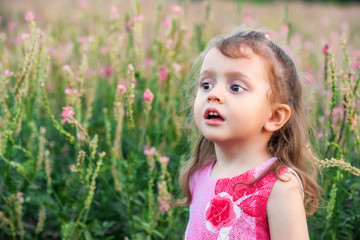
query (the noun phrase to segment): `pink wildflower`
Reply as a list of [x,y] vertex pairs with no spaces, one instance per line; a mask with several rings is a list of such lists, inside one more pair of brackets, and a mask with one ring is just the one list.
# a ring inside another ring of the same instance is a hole
[[132,22],[135,22],[133,23],[138,22],[143,22],[144,18],[142,15],[138,15],[140,16],[135,16],[132,18]]
[[34,16],[33,12],[30,11],[26,13],[25,16],[25,21],[28,22],[36,20],[35,19],[35,14]]
[[99,50],[100,52],[100,53],[104,55],[108,53],[110,50],[111,49],[107,46],[102,46],[102,48],[101,46]]
[[112,75],[113,73],[113,68],[110,66],[104,66],[103,68],[99,69],[99,74],[103,76],[108,77]]
[[121,42],[124,40],[124,35],[120,34],[118,34],[117,39],[120,43]]
[[171,12],[178,15],[178,16],[182,16],[184,15],[184,11],[182,7],[179,5],[174,5],[176,6],[172,6],[170,10],[171,10]]
[[169,16],[165,16],[163,20],[162,21],[162,26],[167,29],[168,28],[171,26],[171,20]]
[[16,26],[15,22],[14,21],[10,21],[8,24],[8,28],[10,31],[14,29]]
[[167,80],[168,78],[168,73],[166,69],[164,68],[162,68],[159,73],[159,78],[161,82],[163,82]]
[[251,14],[249,11],[244,13],[243,22],[247,25],[252,25],[253,21],[251,15]]
[[23,193],[21,192],[17,192],[16,196],[19,202],[21,203],[25,202],[24,201]]
[[68,107],[63,107],[63,111],[60,116],[63,117],[62,123],[63,121],[63,123],[66,122],[70,123],[69,119],[70,121],[70,117],[71,118],[75,115],[75,111],[73,110],[71,106],[66,106]]
[[85,139],[85,135],[79,132],[77,134],[77,139],[81,141],[84,141]]
[[352,69],[356,70],[359,69],[360,69],[360,61],[357,61],[355,62],[351,65]]
[[119,18],[119,12],[117,7],[113,5],[110,7],[110,13],[113,18]]
[[360,50],[356,49],[358,50],[354,50],[353,53],[353,54],[355,58],[359,58],[360,56]]
[[28,39],[29,37],[30,39],[30,34],[28,33],[22,33],[21,35],[21,39],[24,40]]
[[127,89],[124,85],[120,84],[118,84],[117,87],[117,91],[121,93],[125,93],[127,90]]
[[162,212],[166,212],[168,211],[170,207],[169,203],[162,199],[159,199],[160,207],[159,205],[159,210]]
[[180,72],[182,67],[181,66],[181,65],[175,62],[172,64],[173,69],[174,67],[175,72]]
[[314,83],[315,81],[315,79],[313,75],[309,74],[307,74],[304,79],[305,83]]
[[163,156],[160,157],[160,162],[164,164],[167,164],[169,161],[170,160],[169,157]]
[[152,66],[154,61],[153,60],[152,58],[145,58],[145,66],[150,67],[148,66]]
[[87,0],[80,0],[79,3],[79,7],[82,9],[87,9],[89,6],[89,1]]
[[325,44],[323,48],[322,47],[322,51],[324,54],[328,54],[329,52],[329,48],[328,44]]
[[78,94],[78,89],[74,89],[73,92],[73,94]]
[[77,172],[77,169],[75,165],[73,164],[72,163],[69,167],[70,171],[73,172]]
[[132,27],[130,22],[126,22],[125,24],[125,28],[127,32],[130,32]]
[[317,135],[318,138],[322,138],[323,136],[323,134],[321,130],[318,130],[316,135]]
[[153,156],[155,154],[156,150],[156,148],[155,147],[151,147],[150,149],[146,146],[144,150],[144,154],[147,156]]
[[209,4],[209,2],[207,1],[203,1],[202,5],[205,9]]
[[143,95],[143,100],[144,98],[145,102],[152,102],[154,97],[154,94],[149,90],[151,89],[146,89]]
[[4,71],[4,75],[7,76],[12,76],[13,75],[13,71],[12,73],[11,71],[7,69],[7,70]]
[[169,39],[166,41],[166,47],[167,49],[171,49],[173,45],[173,40]]
[[68,65],[64,65],[62,69],[67,72],[71,72],[71,67]]
[[280,34],[283,35],[287,35],[289,33],[289,29],[288,25],[282,25],[280,29]]
[[65,90],[65,94],[68,95],[72,94],[72,89],[70,88],[66,88]]

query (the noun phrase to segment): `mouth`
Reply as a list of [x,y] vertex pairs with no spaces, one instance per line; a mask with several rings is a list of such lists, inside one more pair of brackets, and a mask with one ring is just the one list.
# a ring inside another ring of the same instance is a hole
[[214,108],[209,108],[205,110],[204,118],[206,123],[212,125],[218,125],[222,124],[225,120],[223,116]]

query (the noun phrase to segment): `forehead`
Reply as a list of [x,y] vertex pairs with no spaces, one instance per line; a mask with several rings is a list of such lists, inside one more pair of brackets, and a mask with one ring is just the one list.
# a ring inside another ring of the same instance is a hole
[[239,72],[247,76],[251,79],[263,79],[268,81],[268,71],[266,61],[264,57],[260,56],[252,51],[249,47],[244,47],[241,49],[241,56],[236,58],[225,56],[217,47],[213,47],[206,53],[200,70],[200,74],[205,71],[212,71],[218,74],[229,72]]

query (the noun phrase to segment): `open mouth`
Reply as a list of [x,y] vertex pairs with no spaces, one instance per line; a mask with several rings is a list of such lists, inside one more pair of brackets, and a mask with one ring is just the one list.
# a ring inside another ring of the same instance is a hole
[[204,115],[205,121],[208,124],[213,125],[217,125],[222,124],[225,120],[223,116],[214,108],[210,108],[206,110]]
[[206,117],[206,119],[216,119],[224,121],[224,119],[216,112],[209,112]]

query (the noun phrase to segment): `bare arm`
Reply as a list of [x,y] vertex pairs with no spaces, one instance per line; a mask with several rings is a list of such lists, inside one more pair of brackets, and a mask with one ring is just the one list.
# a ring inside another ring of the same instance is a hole
[[299,182],[295,175],[288,173],[284,173],[281,177],[286,180],[290,178],[290,181],[284,182],[277,180],[274,185],[269,197],[267,204],[267,215],[269,224],[271,240],[304,240],[309,239],[305,210],[302,197],[302,193]]

